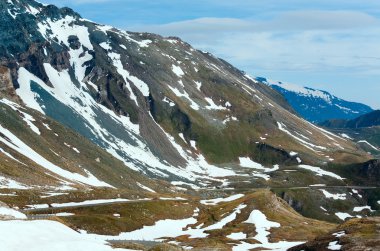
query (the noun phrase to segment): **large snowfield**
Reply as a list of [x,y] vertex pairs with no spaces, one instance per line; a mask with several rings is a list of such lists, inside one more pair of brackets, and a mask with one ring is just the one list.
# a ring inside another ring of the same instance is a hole
[[[34,251],[83,251],[87,250],[96,251],[105,251],[118,250],[112,248],[104,241],[100,239],[97,239],[92,236],[81,234],[58,222],[45,220],[33,221],[22,221],[18,220],[16,221],[0,221],[0,228],[1,232],[0,236],[1,250],[12,251],[19,251],[23,250]],[[128,250],[126,249],[118,249],[121,250]]]

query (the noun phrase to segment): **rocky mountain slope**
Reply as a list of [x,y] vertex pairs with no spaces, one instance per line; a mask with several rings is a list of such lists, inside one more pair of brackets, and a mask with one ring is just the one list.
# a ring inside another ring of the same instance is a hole
[[210,164],[238,164],[239,157],[250,157],[254,160],[274,164],[281,164],[291,159],[290,151],[298,152],[301,158],[310,163],[328,161],[328,157],[320,159],[320,155],[336,155],[337,160],[343,152],[351,154],[356,159],[360,159],[355,146],[345,139],[322,130],[295,116],[281,105],[285,103],[276,92],[261,83],[251,79],[224,61],[192,48],[187,44],[175,38],[162,38],[153,34],[128,33],[84,20],[76,13],[68,9],[59,9],[53,6],[44,6],[32,1],[9,1],[3,4],[2,17],[16,29],[2,31],[2,43],[4,75],[10,75],[5,97],[37,111],[73,129],[122,161],[130,168],[153,177],[167,178],[171,180],[193,182],[199,178],[236,175],[234,171]]
[[373,110],[369,106],[359,103],[346,101],[335,96],[325,91],[317,90],[307,87],[303,87],[293,84],[268,80],[265,78],[256,78],[256,79],[265,83],[282,94],[296,112],[301,116],[307,120],[314,123],[319,123],[331,119],[352,119],[364,114],[371,112]]
[[[165,38],[154,34],[126,32],[86,20],[70,9],[41,4],[32,0],[0,0],[0,199],[14,210],[19,208],[31,221],[29,228],[37,227],[40,219],[54,220],[79,231],[86,240],[93,238],[126,248],[128,242],[146,236],[172,243],[197,248],[220,248],[224,250],[245,250],[254,248],[285,249],[328,232],[348,214],[358,217],[378,215],[380,192],[374,188],[368,188],[347,169],[351,165],[358,165],[369,162],[374,157],[349,139],[316,126],[297,116],[292,108],[280,94],[265,84],[248,76],[225,61],[205,52],[199,51],[177,38]],[[369,206],[371,211],[352,212],[355,208]],[[0,215],[9,216],[9,210],[0,208]],[[52,231],[67,231],[59,227],[51,224]],[[310,228],[300,228],[304,225],[314,226]],[[15,230],[22,228],[15,223]]]
[[328,120],[319,124],[322,126],[328,128],[333,131],[348,138],[357,142],[364,150],[373,154],[374,156],[379,157],[380,155],[380,111],[378,110],[363,115],[351,120]]
[[350,120],[328,120],[321,123],[319,124],[322,126],[330,128],[348,128],[355,129],[359,128],[368,127],[380,126],[380,110],[375,110],[375,111],[362,115]]
[[303,250],[311,251],[314,250],[372,250],[379,250],[380,242],[380,218],[368,218],[366,219],[357,219],[351,220],[341,225],[336,229],[327,235],[320,236],[314,240],[296,247],[290,249],[290,251]]

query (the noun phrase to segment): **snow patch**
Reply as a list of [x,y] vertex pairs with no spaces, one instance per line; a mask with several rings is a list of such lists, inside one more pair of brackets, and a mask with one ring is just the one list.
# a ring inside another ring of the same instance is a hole
[[356,212],[360,212],[364,210],[369,210],[370,212],[374,212],[374,210],[372,210],[371,206],[364,206],[360,207],[354,207],[353,211]]
[[282,124],[284,123],[277,122],[279,130],[283,131],[284,132],[298,141],[303,145],[308,148],[314,151],[315,151],[314,148],[321,150],[326,150],[326,147],[320,146],[315,145],[309,142],[308,142],[301,138],[292,134],[291,132],[286,129],[286,125]]
[[204,108],[207,108],[205,109],[212,110],[225,110],[228,108],[218,105],[216,105],[212,99],[207,97],[204,99],[210,104]]
[[338,212],[334,214],[340,219],[344,221],[344,220],[348,218],[352,218],[353,216],[347,213]]
[[338,242],[339,241],[332,241],[334,242],[330,242],[327,248],[330,250],[341,250],[342,246],[343,245],[339,245]]
[[152,189],[146,186],[145,186],[142,184],[138,182],[137,181],[137,185],[141,188],[150,192],[155,193],[157,192]]
[[223,202],[228,202],[236,200],[241,198],[244,197],[244,194],[237,194],[224,198],[218,198],[206,200],[201,200],[200,203],[206,205],[216,205]]
[[250,168],[262,170],[265,172],[271,172],[275,171],[279,169],[279,166],[275,164],[273,168],[266,168],[260,164],[251,160],[249,157],[239,157],[240,166],[248,168]]
[[4,128],[0,124],[0,129],[2,133],[7,138],[0,137],[0,141],[9,147],[23,155],[38,164],[42,167],[56,174],[69,180],[73,180],[82,183],[93,186],[108,187],[113,187],[108,184],[99,180],[88,172],[87,171],[88,177],[83,176],[79,174],[70,172],[60,168],[47,160],[32,149],[23,142],[8,130]]
[[[115,199],[106,199],[88,200],[80,202],[76,202],[58,203],[54,203],[50,204],[52,208],[72,207],[77,207],[89,205],[109,204],[112,203],[119,203],[133,201],[133,200],[126,199],[122,198],[119,198]],[[50,207],[46,204],[37,204],[33,205],[28,205],[29,208],[34,209],[41,209],[48,208]],[[150,200],[148,199],[140,199],[143,200]]]
[[334,194],[330,193],[327,191],[323,189],[320,189],[326,198],[330,199],[339,200],[346,200],[346,196],[348,196],[344,193],[340,194]]
[[369,141],[364,140],[360,140],[359,142],[358,140],[358,143],[362,143],[366,144],[372,148],[373,149],[377,151],[380,151],[378,148],[368,142]]
[[230,239],[237,240],[246,239],[246,235],[247,236],[245,233],[241,232],[237,233],[230,233],[232,234],[225,236]]
[[182,69],[181,68],[181,67],[174,65],[172,65],[172,71],[180,78],[182,78],[184,75],[184,73]]
[[10,217],[14,219],[27,219],[26,215],[20,212],[10,208],[6,207],[0,206],[0,217],[3,216]]
[[64,251],[68,250],[75,251],[87,250],[98,251],[110,251],[115,250],[104,240],[87,235],[78,233],[79,232],[73,230],[61,223],[54,221],[43,220],[29,221],[16,221],[0,221],[0,229],[7,229],[7,231],[2,231],[0,238],[0,242],[3,248],[7,250],[23,250],[36,251],[47,250]]
[[311,166],[307,165],[300,165],[297,167],[304,169],[314,172],[318,176],[328,176],[337,179],[342,180],[345,179],[336,174],[331,172],[326,171],[318,167]]
[[188,93],[184,90],[183,89],[183,93],[181,92],[176,88],[169,86],[168,86],[174,94],[178,97],[183,97],[187,99],[187,100],[191,102],[190,107],[195,110],[199,110],[199,106],[196,102],[191,99]]

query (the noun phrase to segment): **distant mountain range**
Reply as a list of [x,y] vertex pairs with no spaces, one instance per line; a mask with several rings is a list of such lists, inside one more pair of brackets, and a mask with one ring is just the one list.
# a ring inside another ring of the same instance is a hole
[[319,124],[322,126],[332,128],[349,128],[353,129],[367,127],[380,126],[380,110],[376,110],[371,112],[350,120],[338,119],[328,120],[321,123]]
[[282,94],[296,112],[301,116],[310,122],[317,123],[332,119],[352,119],[372,111],[374,110],[367,105],[360,103],[347,101],[333,95],[326,91],[318,90],[289,83],[272,81],[262,77],[259,77],[255,80],[265,83]]
[[362,149],[372,153],[375,157],[380,158],[380,110],[376,110],[371,112],[350,120],[338,119],[328,120],[321,123],[318,125],[325,127],[334,132],[344,137],[356,141],[360,145]]

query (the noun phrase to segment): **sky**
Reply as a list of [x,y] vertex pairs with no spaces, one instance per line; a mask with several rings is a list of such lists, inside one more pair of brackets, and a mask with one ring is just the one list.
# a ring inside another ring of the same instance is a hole
[[376,109],[380,109],[380,0],[318,0],[314,1],[296,0],[281,1],[275,0],[121,0],[40,0],[40,2],[71,7],[85,18],[100,23],[131,31],[159,33],[164,36],[177,36],[199,49],[208,51],[224,59],[253,76],[262,76],[270,79],[293,83],[319,89],[326,90],[339,97],[347,100],[365,103]]

